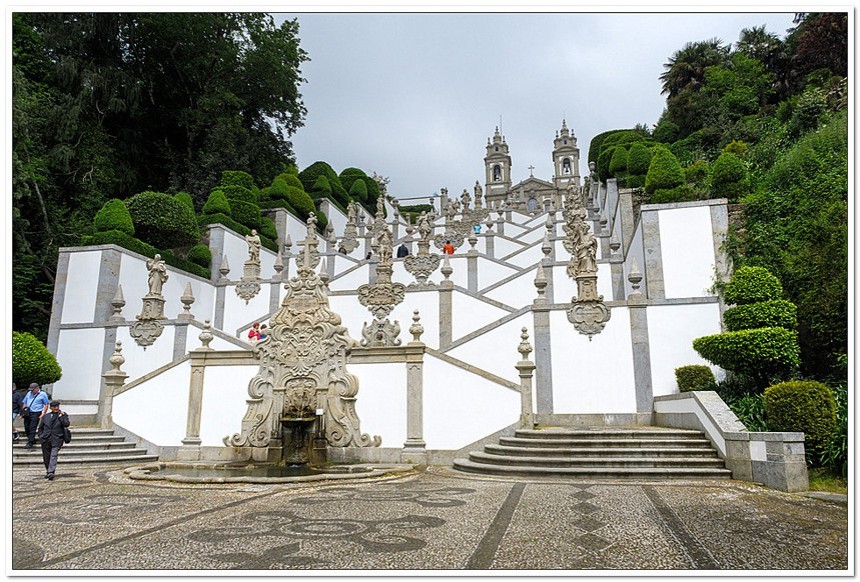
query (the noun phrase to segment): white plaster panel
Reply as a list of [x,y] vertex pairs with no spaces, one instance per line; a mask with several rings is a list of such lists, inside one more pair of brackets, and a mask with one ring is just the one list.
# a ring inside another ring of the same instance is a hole
[[636,413],[635,387],[629,314],[626,308],[614,307],[612,311],[611,318],[602,332],[589,340],[587,336],[580,334],[568,320],[565,311],[552,311],[550,317],[551,331],[553,392],[554,412],[560,414],[615,413]]
[[459,291],[455,290],[452,297],[453,302],[452,313],[452,335],[454,341],[468,334],[509,314],[509,312],[474,298]]
[[[522,234],[528,230],[528,228],[520,224],[506,221],[504,224],[504,234],[509,237],[515,239]],[[516,219],[518,215],[514,215],[514,219]]]
[[[689,399],[671,400],[654,402],[654,412],[659,413],[681,413],[694,414],[702,426],[706,435],[717,448],[722,456],[726,455],[726,450],[725,439],[720,430],[714,423],[706,412],[694,398]],[[763,458],[759,460],[767,460]]]
[[336,206],[332,203],[329,203],[326,215],[329,223],[333,226],[336,236],[341,236],[343,232],[348,219],[346,215]]
[[497,288],[483,294],[492,299],[513,307],[520,307],[531,302],[537,296],[537,292],[534,286],[535,270],[523,272],[518,276]]
[[480,290],[496,282],[514,274],[516,270],[510,267],[496,263],[482,258],[478,258],[478,286]]
[[130,327],[121,327],[117,329],[117,340],[122,341],[122,354],[126,360],[121,369],[128,375],[127,383],[173,361],[174,334],[175,328],[171,325],[166,325],[160,335],[153,344],[144,348],[138,345],[129,334]]
[[[404,301],[394,308],[390,316],[391,321],[398,321],[401,328],[400,338],[405,342],[411,341],[412,337],[407,331],[412,324],[413,310],[419,309],[420,322],[424,330],[421,341],[433,348],[438,347],[439,327],[439,295],[437,291],[406,292]],[[356,301],[355,303],[364,313],[368,322],[372,321],[372,315]]]
[[288,235],[293,245],[291,249],[295,253],[297,248],[297,242],[304,239],[307,233],[307,227],[306,223],[291,213],[287,211],[286,229],[286,233],[281,233],[285,242]]
[[660,241],[666,298],[697,297],[712,295],[706,291],[713,283],[715,261],[710,206],[695,207],[660,210],[658,214],[660,229]]
[[598,275],[597,284],[597,291],[599,295],[603,295],[605,301],[611,300],[613,296],[612,289],[612,284],[611,265],[608,263],[598,263],[597,277]]
[[494,242],[495,248],[495,257],[500,258],[507,256],[523,248],[523,245],[501,237],[496,237]]
[[533,339],[533,315],[528,312],[514,319],[496,327],[456,348],[445,353],[453,357],[485,370],[500,377],[519,384],[519,378],[518,373],[514,366],[520,359],[520,355],[517,349],[521,339],[521,328],[526,327],[529,331],[529,336]]
[[366,264],[360,267],[329,281],[329,288],[333,291],[354,291],[360,286],[368,283],[369,275],[368,270],[369,268]]
[[505,258],[506,261],[518,266],[522,268],[526,268],[536,264],[543,259],[544,256],[540,248],[540,244],[538,243],[515,255]]
[[56,356],[57,361],[62,370],[62,378],[54,383],[52,396],[59,400],[98,400],[102,373],[106,371],[103,366],[104,329],[99,328],[93,329],[68,329],[60,330]]
[[525,233],[518,237],[517,241],[518,240],[527,244],[532,244],[541,241],[547,232],[546,228],[542,225],[533,230]]
[[115,423],[158,446],[179,446],[185,435],[187,420],[188,392],[190,373],[190,362],[183,362],[144,383],[118,395],[113,399],[112,417]]
[[[134,321],[137,315],[142,311],[142,297],[148,293],[148,271],[146,267],[145,260],[123,252],[121,256],[120,269],[118,281],[121,287],[126,304],[120,312],[127,321]],[[168,279],[167,283],[171,283],[173,272],[168,265]],[[167,298],[166,296],[165,308],[167,308]],[[196,314],[197,310],[191,311]]]
[[403,260],[395,260],[393,265],[392,276],[392,282],[398,282],[406,285],[415,282],[415,277],[406,270]]
[[335,277],[357,265],[356,260],[351,260],[358,257],[358,253],[353,250],[354,256],[347,258],[348,257],[340,253],[336,253],[330,257],[326,257],[327,263],[333,263],[333,270]]
[[424,364],[424,436],[428,449],[456,450],[487,436],[517,421],[520,413],[519,393],[500,386],[469,372],[428,355]]
[[[248,389],[249,381],[259,372],[259,367],[252,365],[242,366],[211,366],[205,368],[201,410],[200,435],[202,446],[223,446],[223,438],[241,431],[241,422],[247,410]],[[185,385],[186,401],[190,376]],[[172,401],[178,400],[174,394]]]
[[254,322],[263,320],[269,313],[270,299],[268,287],[264,286],[258,294],[247,303],[236,294],[236,287],[232,285],[226,288],[224,307],[224,318],[223,331],[231,335],[235,335],[237,330]]
[[377,435],[382,438],[382,447],[402,447],[407,437],[407,384],[405,363],[379,363],[375,364],[348,364],[348,371],[359,378],[359,389],[356,402],[356,412],[360,421],[361,432],[368,434],[372,437]]
[[94,319],[95,304],[98,286],[102,251],[89,251],[87,252],[69,252],[69,265],[67,281],[63,302],[62,323],[91,323]]
[[562,240],[556,240],[552,242],[555,253],[555,260],[558,262],[564,262],[566,263],[570,261],[572,255],[565,249],[564,244]]
[[[678,389],[674,371],[677,367],[695,364],[711,365],[699,356],[692,347],[692,341],[696,338],[721,332],[719,306],[716,302],[709,304],[671,305],[652,306],[647,308],[648,325],[653,391],[654,396],[678,393]],[[722,375],[722,371],[718,368],[711,366],[716,374]]]
[[[456,255],[452,255],[450,259],[450,265],[453,270],[450,279],[455,285],[468,288],[468,272],[467,259],[464,250],[462,254]],[[434,276],[438,276],[438,281],[444,280],[444,276],[441,274],[442,262],[440,262],[440,266],[430,279],[435,282]]]

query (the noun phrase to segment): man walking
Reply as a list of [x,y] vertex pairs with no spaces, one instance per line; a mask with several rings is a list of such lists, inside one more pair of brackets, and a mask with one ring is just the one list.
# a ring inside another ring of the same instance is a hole
[[21,405],[23,398],[21,394],[17,389],[16,385],[13,381],[12,386],[12,437],[13,443],[19,441],[19,436],[14,424],[17,417],[21,415]]
[[49,480],[53,480],[57,462],[58,454],[64,443],[64,430],[69,426],[70,422],[67,414],[60,410],[60,402],[53,400],[50,404],[50,411],[43,415],[39,423],[39,434],[44,462],[46,470],[45,478]]
[[22,415],[24,418],[25,431],[27,439],[27,444],[25,448],[29,449],[34,447],[37,428],[41,414],[48,410],[48,406],[49,400],[47,394],[40,391],[40,387],[37,383],[33,383],[29,386],[30,390],[24,398],[22,404]]

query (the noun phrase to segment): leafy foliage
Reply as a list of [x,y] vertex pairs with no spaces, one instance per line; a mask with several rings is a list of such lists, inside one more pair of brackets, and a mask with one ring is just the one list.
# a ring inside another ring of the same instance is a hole
[[628,154],[628,159],[626,171],[632,175],[643,175],[647,174],[651,159],[651,152],[647,146],[641,142],[634,142],[630,147]]
[[[298,178],[302,183],[306,192],[310,193],[315,197],[325,197],[330,199],[340,208],[345,211],[346,207],[350,201],[349,196],[343,186],[336,172],[325,162],[317,161],[298,173]],[[325,181],[318,184],[318,180],[321,176],[325,177]],[[325,182],[328,182],[328,189],[325,188]]]
[[749,431],[758,432],[764,432],[769,430],[766,420],[764,401],[763,394],[748,393],[740,396],[724,398],[725,402]]
[[12,332],[12,381],[19,386],[27,386],[34,381],[40,385],[54,383],[62,377],[62,370],[53,354],[51,354],[40,340],[28,332]]
[[739,372],[756,379],[761,388],[775,378],[785,378],[799,366],[799,353],[796,332],[780,327],[767,328],[748,329],[701,337],[693,340],[693,348],[705,359],[726,370]]
[[186,255],[186,259],[199,266],[209,269],[211,268],[212,255],[208,246],[202,244],[198,244],[190,248]]
[[610,177],[617,177],[627,172],[628,160],[627,150],[623,147],[619,146],[614,149],[609,166],[609,173]]
[[794,330],[797,326],[797,309],[794,304],[786,300],[772,300],[734,306],[726,310],[723,315],[723,321],[728,331],[738,331],[744,329],[753,329],[763,327],[781,327]]
[[96,232],[102,232],[110,230],[119,230],[131,236],[135,235],[135,230],[132,218],[124,202],[118,199],[111,199],[100,209],[94,218],[93,225]]
[[252,191],[256,188],[253,177],[249,173],[242,171],[225,171],[227,170],[221,172],[221,180],[220,184],[222,187],[237,186]]
[[169,195],[158,192],[146,191],[135,195],[126,201],[126,205],[132,218],[137,236],[143,241],[168,249],[191,245],[199,240],[200,234],[193,211],[186,206]]
[[81,245],[90,245],[115,244],[129,250],[151,258],[157,253],[161,254],[164,261],[169,265],[196,275],[206,279],[210,279],[210,270],[175,255],[168,250],[162,250],[119,231],[113,230],[82,237]]
[[708,366],[702,365],[687,365],[675,369],[675,374],[678,386],[680,392],[694,391],[699,390],[714,390],[716,383],[713,372]]
[[775,431],[802,432],[806,435],[805,448],[812,459],[819,459],[829,442],[837,426],[835,397],[830,388],[820,382],[795,380],[770,386],[764,392],[765,411],[769,429]]
[[677,158],[666,148],[662,146],[655,146],[654,151],[645,180],[645,187],[646,193],[650,194],[659,189],[672,189],[684,183],[684,179],[683,172]]
[[843,384],[838,384],[833,390],[836,406],[836,428],[831,435],[830,440],[824,448],[821,457],[822,464],[830,467],[843,477],[847,477],[848,461],[848,417],[849,413],[847,387]]
[[230,216],[235,220],[251,229],[255,229],[259,228],[261,221],[261,216],[260,207],[256,203],[239,200],[230,200],[231,212]]
[[[228,216],[220,214],[203,215],[198,218],[198,222],[201,227],[209,225],[220,224],[230,229],[243,236],[250,234],[251,229],[237,222]],[[260,236],[262,246],[263,246],[274,252],[279,252],[276,242],[258,232]]]
[[723,292],[725,301],[730,304],[741,305],[773,300],[781,298],[783,290],[779,279],[763,267],[745,266],[737,269],[729,282],[725,285]]
[[203,207],[202,212],[205,215],[211,215],[218,214],[231,215],[231,208],[226,196],[222,190],[217,189],[212,191]]
[[709,179],[711,198],[726,198],[731,202],[736,202],[740,198],[748,194],[750,190],[750,181],[745,164],[736,154],[726,151],[720,155],[714,163],[710,166]]
[[276,226],[273,220],[269,217],[263,216],[260,223],[259,234],[268,238],[276,241],[278,238],[278,234]]

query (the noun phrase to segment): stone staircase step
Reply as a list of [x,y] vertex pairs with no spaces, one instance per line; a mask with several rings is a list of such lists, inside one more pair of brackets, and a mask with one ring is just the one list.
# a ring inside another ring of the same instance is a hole
[[[58,458],[58,463],[66,465],[84,464],[129,463],[146,463],[158,460],[158,456],[149,454],[145,448],[139,447],[137,443],[126,440],[123,436],[114,434],[113,430],[94,426],[71,426],[73,441],[63,446]],[[41,447],[38,441],[33,448],[25,449],[26,441],[23,437],[12,448],[12,458],[13,466],[43,466]]]
[[[57,459],[58,464],[67,465],[106,464],[114,463],[135,464],[142,464],[157,461],[158,455],[147,455],[145,450],[143,454],[137,455],[91,456],[65,455],[61,452]],[[40,456],[37,458],[13,459],[13,465],[22,467],[37,466],[43,466],[43,461]]]
[[704,438],[704,432],[696,430],[649,427],[630,427],[570,428],[551,427],[542,429],[519,429],[515,431],[515,436],[519,438],[548,439],[568,438],[589,439],[602,439],[609,438],[614,439],[631,438],[642,439],[640,438],[657,439],[668,438],[672,439],[685,438]]
[[611,478],[615,479],[634,478],[651,478],[668,479],[691,478],[728,479],[732,477],[731,471],[725,468],[673,467],[549,467],[489,465],[464,459],[455,459],[453,464],[455,469],[465,472],[492,475],[515,476],[537,476],[570,477],[587,479],[596,478]]
[[513,456],[492,454],[477,451],[469,453],[469,459],[477,463],[512,466],[551,467],[664,467],[680,468],[701,467],[725,467],[724,460],[717,458],[697,458],[693,457],[671,458],[640,456],[629,457],[613,456],[608,456],[585,458],[578,458],[551,456]]
[[597,457],[623,454],[627,456],[637,455],[667,457],[688,457],[719,458],[716,450],[710,447],[695,448],[691,447],[662,448],[632,447],[582,447],[578,448],[572,447],[523,447],[488,444],[483,447],[486,452],[500,455],[523,456],[540,456],[545,455],[571,457]]
[[614,447],[618,448],[629,447],[665,447],[674,448],[683,447],[700,448],[709,447],[711,442],[704,438],[692,438],[680,439],[660,438],[656,439],[646,438],[578,438],[574,437],[562,438],[546,438],[542,439],[514,437],[500,437],[500,444],[507,446],[543,447],[568,448],[601,447],[605,448]]

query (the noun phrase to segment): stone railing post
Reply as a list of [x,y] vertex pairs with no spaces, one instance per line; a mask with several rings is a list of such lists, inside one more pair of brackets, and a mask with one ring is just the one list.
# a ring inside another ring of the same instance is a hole
[[114,395],[124,384],[128,375],[119,368],[125,362],[125,358],[121,354],[122,349],[120,340],[115,343],[115,350],[113,355],[108,359],[113,368],[102,374],[106,388],[103,397],[99,399],[98,412],[98,417],[101,428],[112,428],[113,424],[112,417],[112,408]]
[[553,395],[551,351],[550,308],[546,296],[547,279],[542,264],[539,263],[534,284],[537,289],[538,297],[534,300],[532,308],[534,323],[535,359],[537,371],[536,376],[536,410],[538,414],[553,414]]
[[449,259],[449,255],[444,254],[441,272],[445,278],[439,284],[439,347],[444,350],[450,346],[452,342],[452,324],[453,282],[449,278],[453,271]]
[[413,340],[406,345],[407,389],[407,436],[401,455],[401,462],[423,465],[427,463],[426,444],[423,438],[423,359],[425,344],[419,340],[424,330],[420,323],[420,317],[418,309],[413,311],[413,323],[408,331],[413,335]]
[[519,372],[520,382],[521,408],[521,412],[519,424],[520,428],[534,428],[534,417],[532,378],[536,365],[528,359],[528,355],[532,352],[532,347],[528,340],[529,339],[527,328],[523,327],[521,333],[521,342],[518,348],[522,358],[515,366]]
[[488,218],[486,224],[487,229],[485,237],[486,256],[490,258],[494,258],[495,254],[495,234],[492,229],[494,225],[494,223],[491,218]]
[[191,367],[189,387],[189,394],[186,424],[186,436],[181,440],[182,444],[177,452],[177,460],[200,460],[200,448],[202,441],[200,437],[200,430],[202,406],[204,378],[207,353],[212,351],[208,344],[213,338],[210,329],[209,320],[205,320],[204,328],[199,337],[203,345],[191,352]]
[[469,251],[467,251],[467,284],[470,292],[477,293],[478,287],[478,252],[476,248],[477,238],[474,232],[469,236],[468,241],[471,247]]

